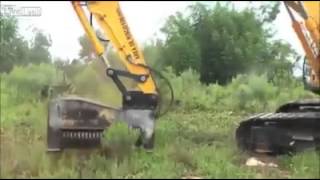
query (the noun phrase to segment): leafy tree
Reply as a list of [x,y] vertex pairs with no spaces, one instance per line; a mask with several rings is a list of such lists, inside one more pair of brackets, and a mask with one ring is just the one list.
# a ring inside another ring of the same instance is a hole
[[260,7],[256,8],[248,7],[241,11],[236,10],[229,2],[221,3],[217,2],[212,8],[201,3],[197,3],[190,6],[188,13],[177,12],[174,16],[170,16],[161,30],[165,37],[160,49],[158,61],[163,61],[163,66],[172,66],[175,72],[178,74],[190,68],[194,69],[200,73],[200,80],[205,83],[210,83],[217,82],[222,85],[230,82],[232,78],[239,74],[255,71],[260,74],[265,73],[269,73],[270,79],[275,79],[274,69],[283,74],[284,70],[291,76],[291,59],[295,54],[293,50],[289,45],[282,42],[273,40],[273,33],[272,23],[276,17],[279,11],[279,3],[275,2],[262,3]]
[[34,30],[35,35],[34,39],[28,43],[18,32],[18,20],[14,17],[4,16],[0,16],[0,52],[1,50],[0,57],[0,72],[8,72],[12,70],[15,65],[26,65],[30,63],[38,64],[43,63],[51,63],[51,58],[49,48],[51,46],[51,42],[50,38],[40,31],[36,29]]
[[175,16],[170,16],[164,26],[161,30],[166,36],[165,42],[161,49],[161,58],[157,61],[163,61],[163,64],[174,67],[175,72],[179,74],[180,73],[189,68],[193,68],[199,71],[200,59],[200,54],[199,45],[194,36],[194,31],[189,17],[183,17],[182,13],[177,12]]
[[84,62],[88,62],[94,58],[94,50],[91,43],[90,42],[87,36],[84,34],[85,35],[81,36],[78,38],[80,46],[81,46],[81,48],[79,52],[79,55],[80,59],[84,60]]
[[0,72],[8,72],[13,69],[14,64],[25,64],[24,58],[25,59],[27,55],[28,46],[27,42],[23,40],[23,38],[18,35],[18,22],[16,18],[12,17],[4,16],[0,16],[0,52],[1,50],[0,57]]
[[50,63],[51,61],[51,56],[49,50],[52,44],[50,36],[47,36],[40,30],[35,29],[34,32],[35,32],[35,36],[33,42],[31,42],[31,46],[29,54],[29,62],[37,64],[44,63]]
[[163,66],[164,63],[165,65],[164,59],[159,59],[157,58],[161,57],[160,50],[162,46],[163,46],[162,41],[158,40],[152,40],[144,44],[143,51],[144,56],[147,64],[152,67],[154,68],[158,68]]
[[275,20],[277,16],[280,11],[280,2],[278,1],[274,1],[276,2],[271,2],[265,3],[267,2],[262,3],[260,7],[259,6],[256,12],[257,16],[261,19],[259,20],[263,22],[271,23]]

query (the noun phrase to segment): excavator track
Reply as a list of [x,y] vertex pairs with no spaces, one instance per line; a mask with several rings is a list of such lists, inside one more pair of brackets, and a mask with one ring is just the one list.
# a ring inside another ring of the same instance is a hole
[[263,113],[255,115],[241,122],[240,125],[236,131],[236,138],[239,148],[256,153],[277,154],[288,154],[302,151],[306,149],[315,148],[319,145],[320,129],[320,100],[307,100],[303,101],[299,101],[288,103],[278,108],[275,113]]

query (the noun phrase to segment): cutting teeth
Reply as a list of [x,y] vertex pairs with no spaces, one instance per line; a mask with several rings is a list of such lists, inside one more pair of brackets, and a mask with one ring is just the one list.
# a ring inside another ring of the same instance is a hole
[[62,133],[62,137],[64,138],[73,139],[81,139],[85,140],[94,139],[98,139],[103,137],[103,132],[91,131],[79,131],[75,132],[71,131],[66,131]]

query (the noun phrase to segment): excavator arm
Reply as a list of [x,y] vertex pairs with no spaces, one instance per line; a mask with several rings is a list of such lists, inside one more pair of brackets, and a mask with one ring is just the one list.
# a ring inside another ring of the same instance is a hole
[[[123,64],[124,64],[133,78],[140,76],[141,80],[138,84],[139,89],[145,94],[157,94],[156,90],[156,86],[151,76],[146,64],[143,54],[137,45],[131,33],[127,23],[123,14],[117,1],[89,1],[86,5],[87,9],[93,16],[100,26],[104,33],[106,37],[108,37],[113,46],[117,51]],[[96,35],[94,30],[90,24],[80,1],[73,1],[72,4],[75,11],[78,16],[81,23],[85,31],[92,43],[97,55],[100,57],[107,66],[107,68],[110,68],[110,65],[107,60],[104,56],[105,49],[100,41]],[[122,88],[120,92],[123,92]]]
[[[124,16],[117,1],[91,1],[87,2],[71,1],[73,8],[94,49],[97,55],[106,67],[106,75],[111,78],[118,88],[122,95],[122,109],[116,109],[103,105],[102,103],[93,101],[88,99],[71,97],[62,97],[52,100],[49,105],[48,128],[48,151],[59,151],[65,148],[83,148],[96,147],[101,145],[101,138],[105,129],[114,121],[119,119],[125,121],[130,127],[140,129],[141,133],[136,143],[136,146],[142,146],[146,149],[152,149],[154,142],[155,113],[158,103],[158,94],[155,82],[151,75],[151,69],[147,65],[143,55],[132,35]],[[110,65],[105,53],[105,48],[92,26],[92,16],[100,27],[117,52],[121,61],[125,66],[127,71],[115,69]],[[139,90],[128,90],[119,77],[125,77],[134,80],[137,84]],[[90,14],[90,22],[86,15],[86,9]]]
[[309,77],[309,82],[305,84],[309,86],[307,88],[320,95],[320,1],[283,1],[292,22],[292,26],[296,34],[299,39],[304,50],[306,54],[306,58],[307,62],[310,68],[310,72],[307,74],[303,74]]

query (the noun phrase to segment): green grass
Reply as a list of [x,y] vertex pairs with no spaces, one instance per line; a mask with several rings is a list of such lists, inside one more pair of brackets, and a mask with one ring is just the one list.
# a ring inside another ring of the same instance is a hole
[[[147,153],[142,150],[132,148],[137,136],[137,132],[128,128],[125,124],[119,123],[113,124],[105,133],[102,148],[89,151],[69,150],[59,154],[47,154],[46,148],[47,110],[46,102],[40,102],[37,93],[29,83],[25,83],[19,88],[23,79],[24,69],[17,69],[16,74],[12,73],[2,79],[1,90],[0,168],[0,178],[181,178],[187,176],[197,176],[205,178],[319,178],[319,156],[314,152],[304,152],[291,157],[287,156],[276,157],[279,164],[279,168],[245,167],[245,162],[250,156],[237,148],[234,133],[238,123],[249,115],[258,112],[270,112],[285,101],[313,97],[300,86],[277,87],[267,82],[264,77],[246,76],[241,76],[225,87],[217,85],[206,86],[199,84],[196,75],[191,72],[187,72],[177,77],[169,74],[177,98],[182,103],[172,111],[158,120],[156,131],[156,145],[153,153]],[[89,80],[96,79],[92,71],[78,71],[87,74],[82,76],[76,74],[73,80],[78,95],[98,99],[107,104],[118,106],[120,101],[114,87],[109,89],[110,82],[102,83],[103,79],[98,79],[97,82],[92,81],[90,86],[83,88]],[[41,78],[34,76],[28,82],[39,81],[39,85],[47,83]],[[25,89],[24,93],[20,93],[19,89]],[[93,93],[91,87],[95,87]]]
[[280,163],[280,168],[248,168],[244,164],[248,155],[239,151],[235,145],[234,136],[235,122],[241,121],[241,116],[227,112],[199,111],[181,111],[171,112],[159,120],[156,132],[156,146],[153,153],[147,153],[142,150],[131,148],[137,136],[137,132],[128,129],[126,125],[121,123],[114,124],[105,134],[103,148],[90,151],[69,150],[60,154],[47,154],[45,133],[42,129],[46,128],[45,109],[39,104],[35,106],[37,114],[33,111],[23,117],[31,123],[26,125],[18,122],[15,126],[11,125],[4,129],[1,136],[1,178],[126,178],[180,178],[186,176],[198,176],[206,178],[317,178],[319,164],[315,152],[307,152],[291,157],[279,157]]

